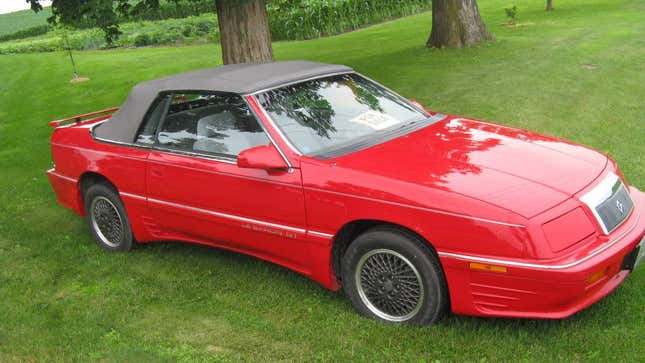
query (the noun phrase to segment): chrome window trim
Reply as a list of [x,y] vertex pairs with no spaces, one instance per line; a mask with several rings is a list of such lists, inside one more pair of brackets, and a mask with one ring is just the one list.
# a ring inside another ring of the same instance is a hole
[[[161,161],[157,160],[156,163],[161,163],[170,166],[175,166],[200,171],[205,171],[229,177],[247,179],[265,182],[266,183],[271,183],[293,188],[301,188],[301,185],[291,184],[270,179],[260,178],[247,175],[233,171],[229,171],[213,169],[196,168],[185,165]],[[99,150],[76,146],[56,143],[51,143],[55,146],[85,151],[94,152],[110,155],[112,155],[123,158],[140,161],[145,161],[147,158],[125,156],[114,151]]]
[[94,124],[89,128],[89,132],[92,138],[95,138],[94,133],[94,128],[95,128],[100,125],[109,120],[110,118],[107,119],[99,122],[98,122]]
[[[154,145],[149,145],[116,141],[96,137],[93,132],[94,128],[108,120],[104,120],[93,125],[89,130],[92,139],[105,143],[142,149],[153,150],[164,152],[189,156],[231,164],[237,165],[237,158],[235,157],[216,156],[212,154],[208,154],[192,152],[181,150],[166,148]],[[261,121],[256,117],[257,122],[261,125],[265,134],[268,138],[276,147],[285,160],[285,161],[289,167],[290,172],[292,172],[293,168],[282,152],[264,127]],[[247,101],[244,98],[244,102],[248,105]]]
[[232,164],[237,165],[236,158],[221,156],[217,156],[210,154],[206,154],[202,153],[194,152],[162,147],[158,146],[154,146],[150,149],[154,150],[173,154],[177,154],[181,155],[190,156],[203,159],[219,161],[220,162]]
[[[193,151],[169,148],[160,146],[159,141],[159,134],[160,134],[168,116],[169,108],[176,94],[217,95],[224,92],[218,91],[194,90],[171,90],[161,92],[160,95],[165,94],[170,95],[170,99],[155,130],[154,143],[150,146],[154,150],[171,153],[219,161],[227,163],[237,164],[237,155],[233,156],[218,155],[207,153],[201,153]],[[243,97],[236,95],[239,97],[244,101]],[[260,123],[256,117],[256,122]],[[144,119],[141,124],[145,121]]]
[[94,135],[94,128],[100,125],[109,120],[107,119],[102,121],[98,122],[90,127],[89,130],[90,135],[93,140],[102,142],[103,143],[111,144],[142,149],[151,149],[152,147],[148,145],[142,144],[130,143],[118,141],[111,140],[98,137]]
[[389,92],[396,96],[407,104],[414,108],[416,110],[426,115],[431,116],[425,109],[419,107],[413,103],[408,99],[379,82],[374,80],[371,78],[364,75],[360,73],[355,73],[362,77],[383,88]]
[[[289,140],[275,122],[261,105],[256,96],[261,93],[287,86],[312,80],[346,74],[355,74],[383,88],[415,109],[423,114],[427,114],[426,110],[421,109],[402,96],[378,82],[358,72],[352,70],[350,71],[334,72],[293,81],[262,89],[249,93],[239,95],[247,106],[255,116],[257,121],[270,141],[278,151],[285,162],[288,166],[288,173],[293,172],[294,167],[278,144],[268,131],[261,119],[255,112],[246,99],[246,95],[253,97],[262,113],[262,114],[293,153],[299,156],[303,155]],[[198,153],[158,147],[154,145],[149,145],[116,141],[101,138],[94,135],[94,128],[110,119],[107,119],[96,123],[89,128],[92,139],[106,143],[143,149],[154,149],[166,152],[176,153],[230,163],[231,160],[236,160],[236,157],[219,157],[208,154]],[[191,92],[200,92],[200,90],[194,90]],[[163,91],[171,93],[178,91]]]
[[291,150],[294,153],[299,156],[303,155],[289,140],[275,122],[269,115],[266,111],[262,106],[259,101],[255,95],[252,96],[257,104],[259,109],[261,110],[262,114],[270,124],[273,129],[277,132],[280,137]]
[[99,138],[97,137],[93,137],[94,140],[100,141],[104,143],[113,144],[121,146],[131,147],[140,149],[153,150],[167,153],[176,154],[195,157],[198,158],[216,161],[235,165],[237,164],[236,159],[223,157],[214,156],[214,155],[191,152],[180,150],[164,148],[156,146],[138,145],[140,144],[120,142]]
[[637,227],[642,211],[642,206],[641,206],[630,227],[624,231],[612,240],[604,245],[594,250],[584,257],[578,260],[566,264],[554,265],[544,264],[526,263],[508,260],[481,257],[463,254],[444,252],[439,251],[437,252],[439,256],[455,258],[462,260],[481,262],[509,266],[529,268],[549,270],[559,270],[573,267],[585,262],[612,247],[622,240]]
[[[278,144],[271,135],[262,121],[262,118],[257,115],[249,103],[245,96],[241,96],[243,100],[249,109],[254,115],[257,121],[270,141],[274,146],[288,166],[288,172],[292,173],[294,168],[293,166]],[[254,98],[257,104],[259,109],[263,112],[263,114],[271,124],[272,127],[278,132],[279,136],[285,139],[279,130],[268,116],[257,100]],[[288,143],[287,143],[290,148],[292,146]]]
[[141,149],[152,149],[152,147],[147,145],[143,145],[123,142],[106,139],[98,137],[93,137],[94,140],[99,141],[103,143],[112,144],[122,146],[131,147]]

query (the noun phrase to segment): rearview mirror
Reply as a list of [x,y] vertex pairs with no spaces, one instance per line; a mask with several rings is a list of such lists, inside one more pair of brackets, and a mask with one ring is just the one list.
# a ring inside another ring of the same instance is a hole
[[286,169],[289,167],[273,144],[268,144],[255,147],[244,150],[238,155],[237,162],[237,166],[241,168],[262,169],[266,170],[275,169]]

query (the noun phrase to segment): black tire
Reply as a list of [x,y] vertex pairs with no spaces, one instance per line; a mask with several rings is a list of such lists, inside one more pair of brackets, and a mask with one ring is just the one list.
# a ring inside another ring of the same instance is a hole
[[99,246],[108,251],[115,252],[126,252],[132,249],[133,241],[133,237],[129,221],[122,202],[117,192],[110,186],[102,183],[98,183],[90,186],[86,191],[84,197],[84,204],[86,221],[92,234]]
[[358,313],[364,316],[391,323],[403,323],[415,325],[431,325],[442,317],[448,309],[449,303],[448,290],[443,271],[436,255],[427,243],[414,234],[399,228],[383,226],[370,229],[359,236],[348,246],[342,261],[342,287]]

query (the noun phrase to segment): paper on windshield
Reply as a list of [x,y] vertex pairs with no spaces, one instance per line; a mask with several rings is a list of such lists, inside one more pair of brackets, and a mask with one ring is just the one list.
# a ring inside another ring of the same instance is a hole
[[382,130],[400,123],[400,121],[388,115],[384,114],[371,110],[369,110],[349,120],[351,122],[358,123],[369,127],[376,130]]

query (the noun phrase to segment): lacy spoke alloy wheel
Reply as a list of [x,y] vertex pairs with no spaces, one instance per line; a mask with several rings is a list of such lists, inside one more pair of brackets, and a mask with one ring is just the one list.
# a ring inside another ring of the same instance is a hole
[[356,266],[355,279],[359,295],[362,301],[372,313],[385,320],[395,322],[407,321],[416,315],[422,307],[425,292],[420,274],[413,264],[400,253],[387,249],[375,249],[363,255]]
[[102,196],[98,196],[92,200],[90,211],[90,216],[93,227],[97,235],[103,243],[111,247],[118,247],[123,239],[124,233],[124,224],[116,206],[107,198]]
[[448,291],[441,265],[436,255],[426,242],[415,234],[404,229],[393,226],[376,226],[358,235],[348,246],[341,260],[343,290],[358,313],[364,316],[391,323],[401,323],[415,325],[430,325],[442,317],[449,307]]
[[94,238],[100,247],[111,252],[126,252],[132,249],[134,239],[125,208],[119,197],[118,193],[114,187],[103,183],[96,183],[89,186],[84,193],[84,198],[85,218]]

